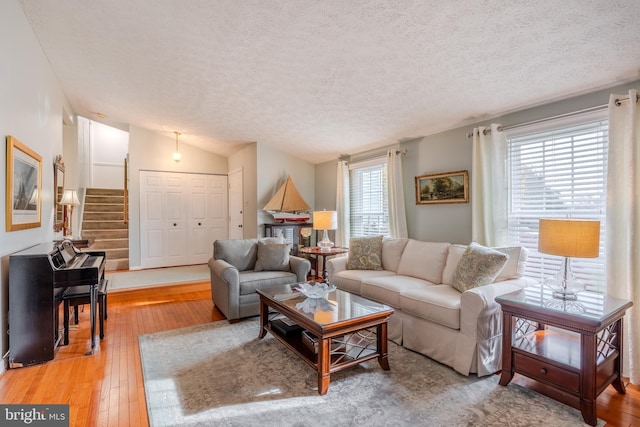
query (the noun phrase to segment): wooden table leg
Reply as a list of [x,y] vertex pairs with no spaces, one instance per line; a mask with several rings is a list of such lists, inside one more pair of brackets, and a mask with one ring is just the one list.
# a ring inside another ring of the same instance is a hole
[[589,424],[594,426],[597,424],[596,405],[596,367],[597,369],[596,356],[597,351],[596,344],[596,335],[589,333],[581,333],[581,349],[582,391],[580,399],[580,408],[584,421]]
[[318,376],[318,393],[322,395],[326,394],[328,390],[330,381],[330,369],[331,357],[330,352],[331,342],[331,338],[318,339],[318,358],[317,362]]
[[622,380],[622,354],[623,332],[623,318],[617,320],[614,328],[615,332],[615,340],[613,344],[618,350],[619,354],[614,363],[614,367],[616,375],[616,377],[613,381],[612,384],[618,393],[622,394],[626,394],[625,386]]
[[268,323],[268,305],[264,303],[262,296],[260,296],[260,327],[259,338],[261,339],[265,336],[267,332],[266,327]]
[[388,355],[387,329],[387,322],[385,321],[377,326],[377,344],[378,360],[381,367],[385,370],[390,370]]
[[512,315],[503,311],[502,356],[502,365],[501,376],[499,382],[500,385],[504,386],[508,385],[513,378],[514,374],[512,363],[512,337],[514,329],[514,320]]

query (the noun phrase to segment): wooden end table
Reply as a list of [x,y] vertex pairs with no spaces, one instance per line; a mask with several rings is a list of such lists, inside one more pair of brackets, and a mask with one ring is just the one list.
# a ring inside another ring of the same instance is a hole
[[334,247],[324,251],[320,248],[316,246],[312,247],[304,247],[299,249],[299,252],[305,254],[314,256],[316,260],[316,279],[321,278],[318,275],[317,263],[320,257],[322,257],[322,281],[326,283],[328,282],[328,279],[326,267],[326,256],[332,256],[347,253],[349,249],[345,248]]
[[503,314],[502,369],[499,383],[505,387],[516,373],[532,378],[543,385],[541,392],[556,400],[579,409],[585,422],[595,426],[597,422],[596,399],[610,383],[622,395],[626,391],[621,376],[623,332],[622,320],[626,310],[633,305],[630,301],[615,298],[602,294],[590,292],[578,293],[578,301],[565,301],[553,298],[551,290],[541,287],[530,287],[516,292],[497,297],[496,301],[501,305]]

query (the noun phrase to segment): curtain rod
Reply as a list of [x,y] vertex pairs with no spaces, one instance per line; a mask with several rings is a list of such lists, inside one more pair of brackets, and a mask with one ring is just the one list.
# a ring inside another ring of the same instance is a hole
[[[596,106],[572,112],[562,114],[545,118],[509,126],[498,126],[497,130],[501,131],[513,129],[530,125],[547,122],[552,120],[570,117],[581,114],[597,111],[608,108],[609,104],[605,104]],[[617,106],[621,106],[623,102],[629,100],[628,96],[624,97],[614,99],[614,104]],[[484,128],[483,133],[485,136],[491,132],[491,128]],[[467,133],[467,138],[471,138],[473,136],[473,132]],[[640,102],[640,93],[636,97],[636,102]]]

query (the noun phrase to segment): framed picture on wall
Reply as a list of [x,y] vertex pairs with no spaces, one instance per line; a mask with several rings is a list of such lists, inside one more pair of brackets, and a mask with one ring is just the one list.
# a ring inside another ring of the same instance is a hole
[[41,227],[42,167],[42,157],[12,136],[7,136],[6,141],[7,145],[6,168],[6,232]]
[[416,204],[433,204],[456,203],[467,203],[469,200],[469,195],[468,170],[459,171],[436,174],[424,175],[415,177],[416,195]]

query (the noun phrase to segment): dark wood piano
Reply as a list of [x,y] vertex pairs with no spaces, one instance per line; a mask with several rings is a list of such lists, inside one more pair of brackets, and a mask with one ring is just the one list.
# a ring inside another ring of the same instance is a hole
[[95,334],[97,289],[105,279],[105,252],[99,251],[79,252],[68,239],[58,243],[43,243],[13,254],[9,258],[9,368],[15,368],[42,363],[53,359],[61,338],[58,328],[59,324],[58,313],[60,303],[67,290],[74,286],[90,285],[91,348],[87,354],[93,354],[95,346]]

